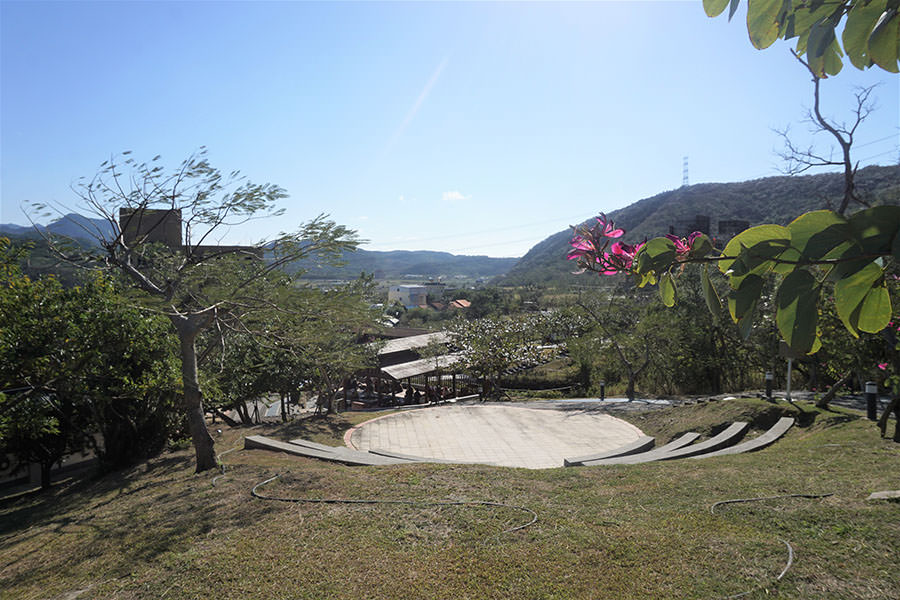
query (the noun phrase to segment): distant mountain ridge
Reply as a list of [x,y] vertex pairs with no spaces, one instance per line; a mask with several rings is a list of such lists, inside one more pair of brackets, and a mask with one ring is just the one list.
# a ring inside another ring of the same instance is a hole
[[[625,240],[631,243],[669,233],[669,226],[702,214],[710,218],[711,237],[717,236],[717,222],[727,220],[747,220],[751,226],[763,223],[786,224],[804,212],[828,207],[829,202],[835,203],[843,194],[843,176],[839,173],[826,173],[816,175],[771,177],[735,183],[711,183],[688,186],[654,195],[607,214],[618,226],[626,230]],[[583,285],[596,283],[596,277],[572,275],[573,265],[566,259],[572,230],[564,230],[548,237],[530,249],[506,275],[496,278],[493,282],[502,285]],[[872,204],[900,204],[900,165],[883,167],[873,166],[859,170],[855,181],[861,197]]]
[[305,277],[325,279],[345,279],[357,276],[360,272],[373,273],[376,279],[400,279],[406,276],[429,277],[461,277],[490,279],[504,274],[518,262],[519,258],[498,258],[483,256],[454,255],[446,252],[397,250],[393,251],[372,251],[358,249],[353,252],[346,252],[343,256],[344,266],[336,267],[325,265],[317,265],[310,261],[300,261],[291,265],[292,269],[306,269]]
[[91,218],[75,213],[69,213],[59,218],[47,225],[24,226],[13,224],[0,224],[0,235],[5,235],[13,237],[39,237],[41,232],[59,235],[85,241],[94,241],[99,233],[109,236],[113,233],[112,227],[107,220]]
[[[359,249],[343,255],[344,266],[317,265],[314,261],[299,261],[288,267],[288,271],[306,270],[305,276],[314,279],[353,279],[363,272],[374,274],[377,279],[400,279],[406,276],[427,277],[464,277],[470,279],[490,279],[506,273],[520,259],[461,255],[432,251],[371,251]],[[106,220],[89,218],[72,212],[45,226],[39,225],[35,227],[10,224],[0,224],[0,234],[14,238],[38,238],[41,232],[70,237],[85,242],[94,243],[97,233],[112,234],[112,228]]]

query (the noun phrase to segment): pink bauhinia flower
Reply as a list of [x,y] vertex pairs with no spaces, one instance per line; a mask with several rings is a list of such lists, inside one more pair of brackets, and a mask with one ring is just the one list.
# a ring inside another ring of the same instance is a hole
[[605,274],[631,270],[634,258],[639,250],[642,248],[645,242],[642,242],[636,245],[630,245],[623,242],[614,242],[610,248],[610,252],[604,254],[604,261],[607,266]]
[[692,249],[694,241],[703,234],[699,231],[695,231],[689,235],[687,239],[676,236],[672,234],[666,234],[665,237],[672,241],[675,247],[677,259],[682,260],[686,258],[690,253]]
[[877,365],[878,368],[883,371],[887,369],[888,365],[888,363],[884,362],[886,363],[881,363]]
[[598,230],[601,236],[609,238],[617,238],[622,236],[625,232],[621,229],[615,228],[613,221],[607,219],[605,214],[601,213],[596,219],[598,223],[592,228]]

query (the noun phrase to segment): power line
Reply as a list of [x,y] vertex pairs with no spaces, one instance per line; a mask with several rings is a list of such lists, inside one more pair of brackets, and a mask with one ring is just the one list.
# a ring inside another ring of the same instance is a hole
[[895,134],[894,135],[890,135],[882,138],[861,144],[855,144],[854,147],[856,148],[860,148],[868,146],[884,141],[891,139],[897,139],[899,135]]

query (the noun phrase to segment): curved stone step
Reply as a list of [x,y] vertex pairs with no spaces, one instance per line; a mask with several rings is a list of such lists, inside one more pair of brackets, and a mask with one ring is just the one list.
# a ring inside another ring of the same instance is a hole
[[714,437],[698,444],[689,446],[666,453],[658,460],[670,460],[682,458],[686,458],[713,451],[736,444],[743,436],[749,427],[749,423],[745,422],[734,422],[734,423]]
[[726,455],[736,454],[753,451],[767,447],[783,436],[795,423],[795,419],[788,417],[781,417],[772,427],[762,434],[755,438],[730,447],[692,457],[691,458],[695,459]]
[[375,465],[408,464],[412,461],[377,455],[366,452],[357,451],[342,447],[334,447],[322,445],[318,448],[300,445],[295,443],[283,442],[262,436],[246,436],[244,449],[263,449],[283,452],[294,455],[320,459],[352,465]]
[[639,454],[585,462],[583,466],[592,466],[622,464],[637,464],[645,462],[650,462],[658,460],[667,453],[684,447],[692,443],[701,436],[695,432],[687,432],[661,447]]
[[586,462],[631,455],[646,452],[653,448],[655,444],[655,438],[647,436],[642,436],[633,442],[614,449],[603,452],[577,457],[564,459],[564,466],[568,467],[575,466],[582,466]]

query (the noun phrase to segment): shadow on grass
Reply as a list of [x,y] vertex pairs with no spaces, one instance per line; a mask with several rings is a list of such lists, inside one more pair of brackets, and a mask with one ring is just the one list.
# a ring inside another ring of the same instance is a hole
[[246,527],[280,509],[277,505],[252,501],[249,482],[237,478],[228,485],[213,487],[211,482],[217,471],[195,474],[192,457],[187,451],[158,458],[138,467],[97,477],[89,473],[65,488],[51,489],[48,493],[18,497],[0,509],[0,568],[2,587],[14,588],[58,577],[58,572],[101,572],[110,578],[130,573],[134,565],[160,559],[161,554],[185,552],[198,540],[215,533],[224,535],[233,530]]

